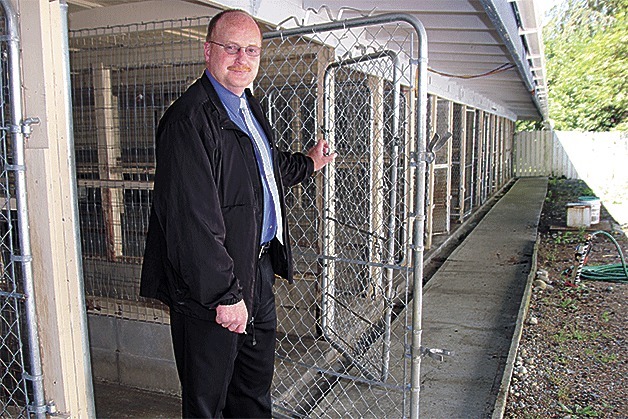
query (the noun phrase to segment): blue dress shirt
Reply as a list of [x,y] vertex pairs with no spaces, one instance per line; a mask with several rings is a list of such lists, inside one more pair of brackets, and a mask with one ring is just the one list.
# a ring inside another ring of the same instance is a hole
[[[268,185],[268,180],[264,172],[262,160],[256,147],[254,147],[259,173],[262,180],[264,200],[264,209],[262,231],[260,243],[265,243],[270,241],[275,237],[277,228],[277,222],[273,205],[272,197]],[[231,120],[244,132],[252,139],[252,135],[249,131],[240,112],[240,97],[231,92],[223,86],[205,69],[205,73],[211,82],[228,114]],[[256,118],[252,114],[254,124],[263,140],[272,161],[272,155],[266,134]]]

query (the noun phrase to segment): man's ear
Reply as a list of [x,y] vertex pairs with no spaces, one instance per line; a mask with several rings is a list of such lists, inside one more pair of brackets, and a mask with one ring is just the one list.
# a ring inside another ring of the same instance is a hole
[[209,50],[210,50],[211,45],[209,42],[205,42],[204,45],[204,56],[205,62],[208,62],[209,60],[210,54]]

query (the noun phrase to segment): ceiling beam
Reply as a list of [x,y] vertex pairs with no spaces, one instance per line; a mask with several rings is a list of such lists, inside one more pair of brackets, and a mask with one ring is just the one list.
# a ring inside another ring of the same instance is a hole
[[153,0],[149,1],[131,2],[99,8],[94,8],[71,13],[69,16],[69,30],[89,29],[101,27],[136,24],[140,21],[146,22],[199,17],[206,16],[210,16],[216,13],[220,9],[206,5],[202,5],[185,1],[173,0]]

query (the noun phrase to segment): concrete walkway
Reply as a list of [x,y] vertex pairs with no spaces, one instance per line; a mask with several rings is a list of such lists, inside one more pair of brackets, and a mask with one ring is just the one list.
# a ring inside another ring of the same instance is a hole
[[445,359],[442,363],[426,358],[422,361],[421,372],[420,415],[426,418],[477,418],[490,416],[494,408],[515,327],[520,304],[530,270],[539,219],[547,189],[547,179],[543,178],[520,178],[452,254],[424,288],[423,307],[423,347],[453,350],[455,355]]

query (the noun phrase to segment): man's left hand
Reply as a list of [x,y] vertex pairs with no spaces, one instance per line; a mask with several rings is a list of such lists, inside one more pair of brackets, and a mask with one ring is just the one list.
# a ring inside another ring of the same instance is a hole
[[321,169],[336,158],[337,153],[330,153],[330,148],[326,140],[320,139],[318,143],[307,152],[307,156],[308,156],[313,160],[314,164],[314,170],[317,171]]

